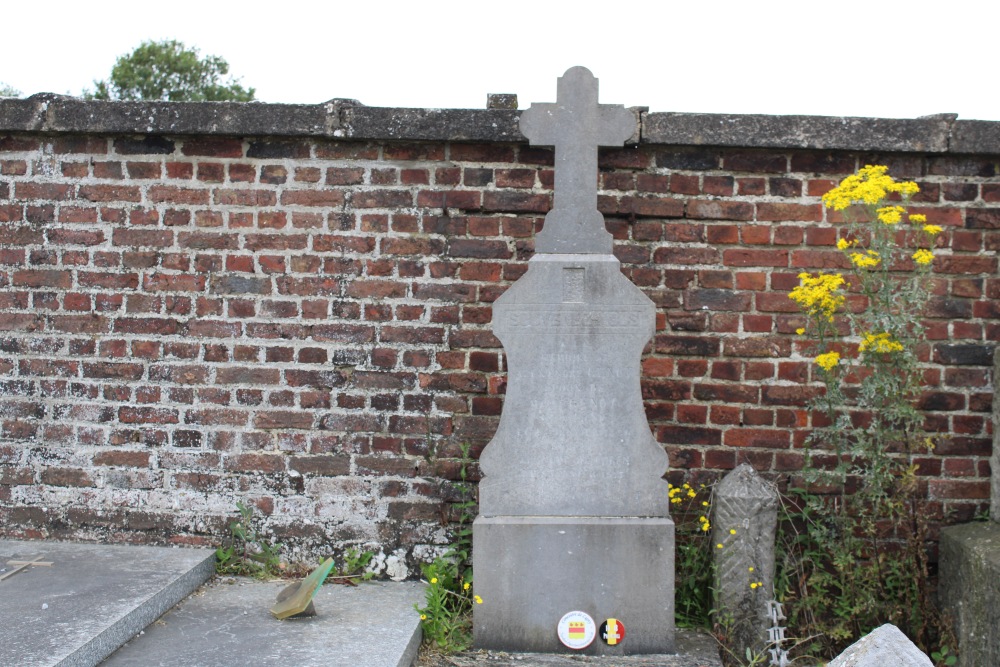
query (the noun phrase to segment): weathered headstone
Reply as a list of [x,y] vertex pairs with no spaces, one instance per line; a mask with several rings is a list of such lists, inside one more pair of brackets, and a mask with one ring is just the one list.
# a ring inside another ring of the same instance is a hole
[[933,667],[931,660],[922,652],[893,624],[885,624],[866,635],[843,651],[839,656],[829,663],[826,667]]
[[[954,630],[958,640],[959,667],[977,667],[981,665],[1000,665],[1000,589],[1000,398],[993,397],[993,431],[991,520],[951,526],[942,529],[939,547],[939,596],[945,611],[954,622]],[[994,387],[1000,380],[1000,347],[995,351],[993,381]]]
[[484,603],[475,607],[475,640],[478,647],[527,652],[566,651],[556,630],[569,611],[589,614],[597,628],[607,621],[624,636],[606,643],[599,636],[582,652],[601,654],[664,653],[673,651],[674,534],[663,477],[669,460],[649,431],[640,393],[640,356],[655,327],[655,305],[623,276],[597,208],[597,146],[620,145],[635,132],[635,117],[621,106],[597,104],[597,80],[586,69],[577,67],[560,77],[556,104],[534,105],[521,116],[521,130],[533,144],[555,145],[555,197],[526,274],[494,304],[493,330],[505,347],[509,372],[504,409],[496,435],[481,455],[480,514],[474,525],[475,586]]
[[723,546],[714,550],[716,562],[716,614],[722,617],[735,654],[742,656],[749,647],[755,654],[763,650],[768,642],[768,629],[772,627],[768,603],[773,597],[773,582],[775,562],[774,549],[777,522],[778,494],[774,485],[761,478],[751,466],[743,463],[726,475],[716,488],[713,506],[713,543]]
[[[995,522],[1000,522],[1000,401],[994,396],[992,408],[993,434],[993,446],[991,460],[991,504],[990,517]],[[994,351],[993,383],[995,388],[1000,382],[1000,346]]]

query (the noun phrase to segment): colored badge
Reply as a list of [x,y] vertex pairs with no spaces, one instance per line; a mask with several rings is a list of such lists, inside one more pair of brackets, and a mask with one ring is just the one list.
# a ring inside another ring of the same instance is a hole
[[557,628],[558,637],[562,644],[571,649],[578,650],[588,647],[596,637],[596,625],[593,619],[585,612],[577,611],[571,611],[564,615],[560,621]]
[[610,618],[599,627],[599,634],[601,639],[610,646],[615,646],[621,644],[625,637],[625,629],[623,624],[618,619]]

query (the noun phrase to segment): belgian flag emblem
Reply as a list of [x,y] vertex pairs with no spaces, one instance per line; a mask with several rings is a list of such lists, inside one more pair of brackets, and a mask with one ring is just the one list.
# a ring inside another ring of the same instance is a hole
[[625,628],[618,619],[610,618],[601,625],[599,632],[601,639],[606,642],[609,646],[614,646],[619,644],[624,640],[625,634]]

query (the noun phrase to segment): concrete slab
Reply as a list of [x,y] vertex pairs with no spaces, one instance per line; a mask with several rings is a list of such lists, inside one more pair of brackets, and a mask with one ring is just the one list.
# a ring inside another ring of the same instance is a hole
[[21,667],[90,667],[98,664],[125,642],[208,579],[214,573],[215,559],[213,550],[28,541],[0,540],[0,567],[10,571],[7,561],[37,555],[53,564],[48,567],[32,567],[0,581],[0,665],[17,665]]
[[149,667],[169,665],[173,667],[231,667],[235,665],[298,667],[409,667],[416,657],[420,642],[419,617],[413,606],[424,602],[424,586],[416,582],[390,582],[368,583],[355,587],[332,585],[322,586],[314,599],[318,615],[311,618],[276,621],[268,611],[277,594],[288,582],[258,582],[246,579],[216,579],[179,605],[108,659],[102,667]]
[[719,645],[712,637],[701,631],[689,629],[675,629],[676,654],[617,656],[600,656],[527,653],[509,653],[485,650],[470,651],[448,656],[426,650],[420,657],[416,667],[580,667],[584,665],[592,667],[723,667],[719,652]]

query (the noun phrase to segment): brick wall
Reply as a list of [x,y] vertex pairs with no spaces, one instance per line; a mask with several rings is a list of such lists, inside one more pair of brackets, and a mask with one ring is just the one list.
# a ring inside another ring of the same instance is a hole
[[[0,536],[154,543],[217,544],[240,499],[256,507],[269,534],[285,543],[293,559],[362,545],[413,563],[447,540],[446,526],[461,499],[461,445],[478,455],[498,424],[505,384],[502,350],[490,331],[491,304],[524,270],[551,199],[552,151],[527,146],[516,132],[516,112],[320,108],[334,123],[294,124],[269,105],[129,105],[56,99],[0,105]],[[818,196],[865,163],[884,163],[922,186],[913,209],[942,227],[924,349],[927,389],[921,400],[929,430],[950,436],[918,463],[935,519],[962,522],[988,506],[992,351],[1000,335],[1000,289],[995,252],[1000,242],[1000,129],[993,123],[780,118],[738,117],[722,131],[717,117],[645,114],[640,144],[602,152],[599,201],[625,274],[658,305],[657,334],[643,356],[643,392],[652,431],[670,454],[673,479],[710,479],[744,461],[781,478],[801,468],[815,371],[794,332],[803,322],[787,295],[799,272],[843,267],[835,225]],[[146,111],[160,113],[143,134],[137,127]],[[190,116],[205,112],[224,119],[213,124]],[[265,120],[240,120],[249,108]]]

